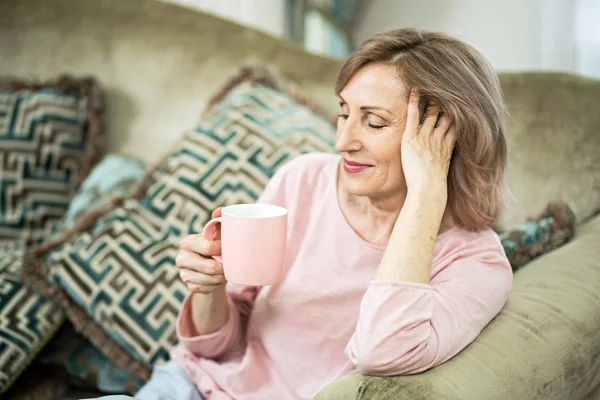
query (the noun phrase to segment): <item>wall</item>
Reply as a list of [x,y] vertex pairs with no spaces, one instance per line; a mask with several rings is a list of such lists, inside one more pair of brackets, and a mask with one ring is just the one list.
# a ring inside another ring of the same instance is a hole
[[165,2],[174,3],[199,10],[245,25],[255,28],[278,37],[283,37],[285,32],[284,18],[285,14],[285,0],[159,0]]
[[542,61],[540,42],[541,19],[538,0],[504,0],[500,1],[482,0],[373,0],[368,3],[364,12],[359,21],[353,40],[355,44],[359,44],[371,35],[377,32],[403,27],[416,27],[421,29],[442,31],[453,35],[477,48],[492,64],[498,70],[537,69],[541,67]]

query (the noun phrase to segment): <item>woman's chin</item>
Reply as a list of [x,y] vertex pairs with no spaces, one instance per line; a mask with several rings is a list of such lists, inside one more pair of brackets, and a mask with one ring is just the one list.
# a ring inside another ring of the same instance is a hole
[[342,186],[345,191],[355,196],[367,196],[372,193],[369,187],[369,183],[367,180],[351,179],[346,179]]

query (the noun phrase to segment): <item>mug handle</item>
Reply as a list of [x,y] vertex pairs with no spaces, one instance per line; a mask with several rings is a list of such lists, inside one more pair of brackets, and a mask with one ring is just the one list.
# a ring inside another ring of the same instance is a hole
[[[221,217],[217,217],[208,222],[204,227],[202,235],[206,238],[213,241],[213,237],[216,226],[218,223],[222,223],[222,219]],[[222,256],[216,255],[215,255],[211,257],[222,263]]]

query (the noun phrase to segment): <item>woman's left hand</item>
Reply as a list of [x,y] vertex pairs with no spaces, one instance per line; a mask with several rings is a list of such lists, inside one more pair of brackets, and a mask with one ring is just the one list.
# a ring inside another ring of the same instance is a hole
[[451,158],[456,139],[456,135],[451,121],[448,115],[441,113],[438,107],[434,104],[429,104],[424,116],[423,124],[419,124],[419,90],[414,87],[411,91],[408,106],[406,127],[401,142],[401,161],[409,195],[412,191],[423,190],[429,192],[433,190],[438,190],[446,194],[448,172]]

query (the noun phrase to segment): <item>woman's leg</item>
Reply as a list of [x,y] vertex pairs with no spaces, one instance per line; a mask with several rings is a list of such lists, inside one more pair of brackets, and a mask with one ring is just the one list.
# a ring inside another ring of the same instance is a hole
[[[190,381],[184,370],[174,361],[169,361],[164,365],[155,367],[150,380],[135,394],[135,399],[140,400],[204,400],[192,381]],[[133,399],[132,397],[121,395],[115,395],[111,396],[105,396],[97,399],[100,400],[129,400]]]

